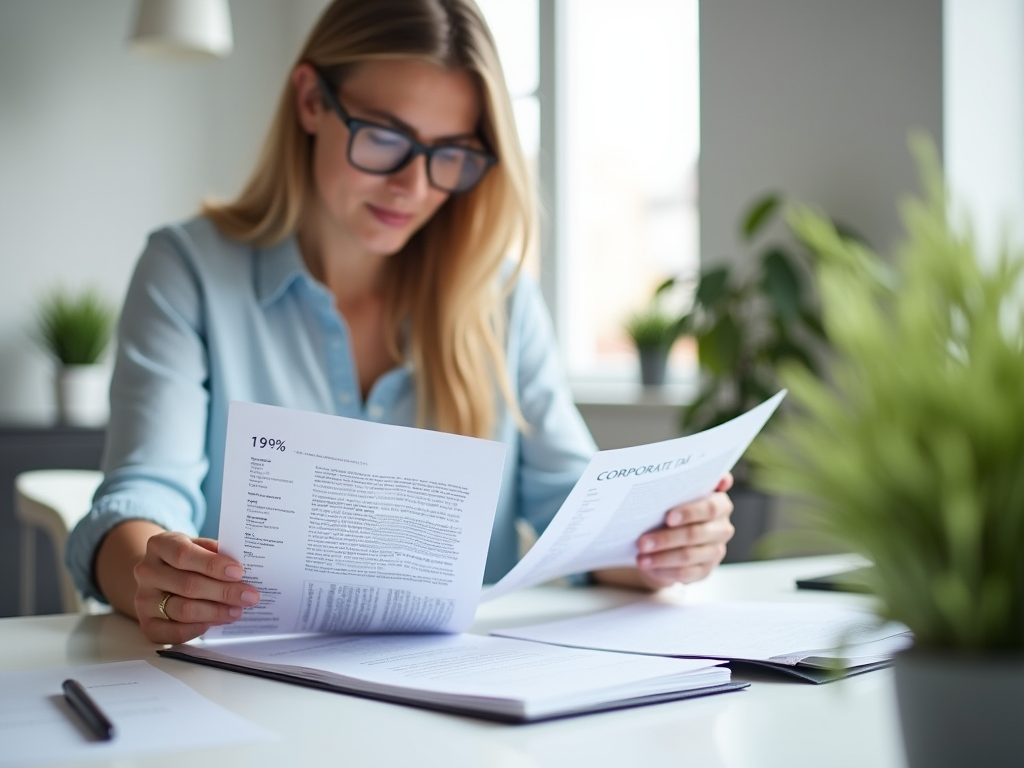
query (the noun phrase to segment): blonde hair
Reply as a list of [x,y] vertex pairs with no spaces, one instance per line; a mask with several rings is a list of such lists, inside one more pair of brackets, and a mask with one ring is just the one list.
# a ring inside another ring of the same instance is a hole
[[[354,66],[372,60],[413,58],[467,71],[477,79],[482,99],[480,134],[500,160],[478,186],[466,194],[451,196],[432,218],[386,265],[387,336],[393,356],[413,363],[418,401],[417,425],[471,436],[494,437],[499,395],[522,427],[523,422],[508,375],[504,356],[506,297],[521,265],[535,226],[535,196],[515,126],[511,103],[492,36],[473,0],[335,0],[320,16],[297,59],[324,70],[336,83]],[[311,175],[312,139],[300,127],[294,86],[288,79],[255,170],[237,200],[224,204],[204,203],[203,211],[227,237],[260,245],[271,245],[295,233],[313,190]],[[498,280],[505,257],[518,248],[518,267],[504,285]]]

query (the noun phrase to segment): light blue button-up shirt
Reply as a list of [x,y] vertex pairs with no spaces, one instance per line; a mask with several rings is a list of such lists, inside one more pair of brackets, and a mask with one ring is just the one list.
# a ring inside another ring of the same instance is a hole
[[[415,425],[416,396],[411,368],[397,367],[379,378],[363,402],[345,320],[335,309],[332,294],[308,273],[293,237],[266,249],[226,239],[209,220],[201,217],[154,232],[137,264],[120,320],[117,360],[111,386],[111,411],[103,467],[105,475],[90,512],[69,535],[66,562],[83,594],[102,599],[93,578],[93,560],[101,540],[113,526],[130,519],[150,520],[170,530],[214,538],[218,535],[227,410],[230,400],[262,403],[408,426]],[[485,570],[485,583],[497,581],[516,563],[518,555],[517,519],[522,518],[540,532],[548,525],[597,448],[574,404],[559,362],[550,321],[535,282],[522,275],[510,297],[507,348],[508,373],[530,430],[524,435],[503,407],[494,437],[507,445],[505,467]]]

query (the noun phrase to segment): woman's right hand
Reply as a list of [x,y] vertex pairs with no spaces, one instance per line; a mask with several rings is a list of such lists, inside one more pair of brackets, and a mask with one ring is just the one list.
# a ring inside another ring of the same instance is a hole
[[204,538],[192,538],[177,532],[162,532],[148,537],[144,557],[133,567],[137,586],[134,601],[135,612],[143,632],[149,640],[159,643],[181,643],[202,635],[212,626],[230,623],[240,617],[243,609],[259,602],[260,596],[257,590],[241,581],[243,574],[243,567],[232,558],[218,554],[218,541]]

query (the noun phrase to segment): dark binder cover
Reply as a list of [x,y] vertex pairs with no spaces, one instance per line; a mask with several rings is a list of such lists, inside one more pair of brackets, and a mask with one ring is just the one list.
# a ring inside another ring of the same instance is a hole
[[832,574],[798,579],[795,582],[798,589],[850,592],[866,594],[870,595],[871,591],[865,582],[865,576],[872,570],[869,566]]
[[303,686],[327,691],[461,715],[493,721],[515,724],[521,724],[547,721],[588,714],[693,698],[741,690],[750,686],[749,682],[729,682],[703,688],[610,701],[598,702],[587,706],[532,718],[520,717],[454,705],[443,705],[418,699],[414,696],[382,695],[361,691],[352,691],[340,685],[297,677],[291,675],[252,668],[243,665],[196,657],[167,648],[155,651],[161,656]]
[[797,664],[793,666],[764,661],[742,660],[730,660],[729,665],[734,672],[742,675],[749,672],[762,672],[773,676],[778,675],[814,684],[823,684],[891,666],[892,660],[887,660],[846,668],[825,669]]

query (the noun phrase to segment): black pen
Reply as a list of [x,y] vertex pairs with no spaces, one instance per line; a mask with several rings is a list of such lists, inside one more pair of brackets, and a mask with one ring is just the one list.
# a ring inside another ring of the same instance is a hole
[[113,738],[115,729],[113,724],[79,682],[72,679],[64,680],[62,685],[65,698],[71,707],[82,720],[94,737],[100,740],[107,741]]

